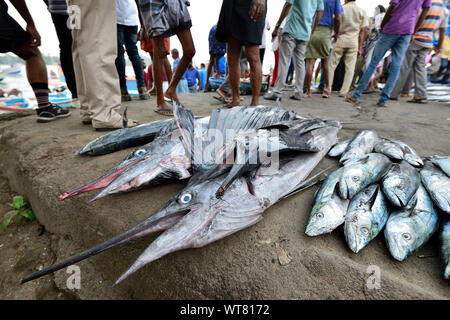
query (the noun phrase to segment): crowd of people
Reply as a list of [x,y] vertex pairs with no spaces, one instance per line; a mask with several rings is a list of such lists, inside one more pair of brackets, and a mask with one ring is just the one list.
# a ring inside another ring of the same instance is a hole
[[[122,128],[123,122],[119,110],[122,103],[132,99],[128,91],[125,70],[125,51],[135,72],[139,98],[146,101],[156,94],[156,113],[172,116],[174,104],[180,103],[177,93],[180,80],[186,81],[189,92],[210,91],[210,76],[226,78],[216,91],[224,103],[224,109],[241,105],[240,79],[249,75],[252,93],[251,106],[258,106],[263,77],[262,64],[266,50],[265,32],[271,29],[267,16],[267,0],[223,1],[217,22],[209,32],[209,63],[197,69],[191,62],[196,52],[191,29],[192,23],[186,0],[117,0],[101,1],[79,0],[42,0],[47,4],[59,39],[61,64],[72,97],[79,100],[82,123],[101,131]],[[294,93],[289,98],[299,101],[318,93],[327,99],[335,91],[349,102],[357,103],[363,93],[376,92],[377,83],[383,79],[385,83],[377,105],[385,108],[389,100],[408,95],[414,82],[414,97],[408,102],[423,103],[427,101],[427,81],[426,58],[433,49],[435,57],[442,54],[442,66],[436,74],[447,81],[449,76],[448,61],[450,40],[446,32],[449,15],[446,0],[391,0],[388,8],[378,5],[372,18],[353,0],[309,0],[286,0],[272,33],[272,48],[275,58],[271,87],[264,95],[265,100],[281,100],[284,86],[292,80],[295,71]],[[37,99],[38,122],[47,122],[70,116],[70,111],[50,103],[46,67],[39,50],[41,39],[24,0],[9,0],[26,22],[26,31],[9,15],[6,0],[0,0],[0,53],[11,52],[25,60],[28,79]],[[169,48],[171,36],[177,36],[183,51],[181,58],[178,50]],[[138,40],[142,50],[149,53],[152,62],[148,67],[139,54],[137,46]],[[317,90],[312,90],[314,72],[316,78],[320,73],[320,84]],[[126,125],[132,127],[137,125],[138,121],[129,119]],[[436,46],[434,40],[436,31],[439,36]],[[172,67],[168,59],[170,54],[173,60]]]

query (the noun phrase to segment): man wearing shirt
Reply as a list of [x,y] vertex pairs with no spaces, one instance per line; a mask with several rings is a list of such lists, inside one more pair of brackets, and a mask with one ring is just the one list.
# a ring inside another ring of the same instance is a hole
[[124,47],[125,46],[127,54],[132,64],[135,74],[140,100],[146,100],[150,98],[149,94],[147,92],[144,79],[143,68],[136,44],[137,42],[137,37],[139,21],[138,16],[138,11],[134,0],[116,0],[117,20],[117,34],[118,54],[115,63],[119,76],[122,100],[123,101],[131,101],[132,99],[127,90],[126,75],[125,71],[126,67],[124,56],[125,52]]
[[369,19],[362,8],[356,5],[355,0],[346,0],[345,2],[342,23],[338,34],[335,39],[335,43],[333,47],[329,64],[329,75],[330,79],[327,90],[330,93],[330,83],[333,83],[336,68],[342,57],[344,57],[345,69],[345,75],[343,84],[340,93],[340,97],[345,97],[349,92],[354,73],[356,62],[358,57],[362,52],[362,46],[365,40],[366,30],[369,25]]
[[[196,93],[201,85],[202,81],[201,80],[200,73],[190,62],[188,69],[185,71],[184,76],[186,79],[188,84],[188,88],[190,93]],[[198,79],[198,84],[197,82]]]
[[[279,49],[279,70],[277,80],[272,92],[269,92],[264,95],[264,99],[269,100],[281,100],[282,91],[289,67],[291,57],[294,56],[296,79],[294,94],[290,98],[294,100],[301,100],[305,73],[305,53],[307,44],[311,36],[322,17],[324,6],[323,0],[287,0],[283,8],[278,21],[272,34],[274,38],[277,34],[281,23],[286,17],[286,23],[284,27]],[[315,15],[315,20],[313,21]]]
[[395,87],[391,94],[391,100],[397,100],[402,90],[407,82],[411,72],[414,72],[415,78],[414,98],[407,102],[418,103],[425,103],[427,100],[427,82],[426,57],[433,46],[433,40],[434,32],[439,28],[439,42],[435,52],[439,53],[441,51],[448,22],[449,14],[442,0],[432,0],[432,5],[424,21],[417,31],[407,51],[401,68],[399,77]]
[[[324,0],[324,12],[317,28],[311,38],[306,50],[307,67],[306,76],[306,83],[307,93],[306,97],[311,98],[311,81],[316,59],[320,59],[323,67],[323,74],[327,89],[329,86],[328,67],[328,58],[330,54],[330,47],[331,31],[334,26],[335,35],[339,33],[341,18],[341,14],[343,10],[340,0]],[[326,88],[323,95],[324,99],[329,97],[329,92]]]
[[[346,100],[351,103],[357,103],[363,92],[367,87],[372,76],[379,63],[384,57],[388,50],[392,49],[392,62],[390,66],[389,75],[384,88],[377,104],[380,107],[385,107],[388,100],[398,78],[401,66],[412,36],[423,22],[431,6],[432,0],[391,0],[390,5],[388,9],[381,25],[382,32],[378,40],[369,65],[362,77],[357,88],[354,92],[352,96],[348,96]],[[417,20],[418,13],[422,6],[423,11]]]

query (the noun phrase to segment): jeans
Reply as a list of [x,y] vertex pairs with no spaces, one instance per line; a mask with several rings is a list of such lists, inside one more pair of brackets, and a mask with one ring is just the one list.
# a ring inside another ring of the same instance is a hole
[[389,100],[390,94],[393,89],[398,78],[405,53],[409,45],[411,39],[411,35],[401,35],[381,33],[373,53],[372,58],[368,67],[364,73],[360,81],[358,86],[353,95],[354,99],[359,99],[363,92],[367,87],[379,63],[383,58],[387,51],[390,49],[392,50],[392,62],[390,66],[389,75],[384,88],[380,96],[379,103],[384,105]]
[[138,50],[136,45],[137,41],[138,26],[128,26],[117,24],[117,31],[118,55],[115,62],[120,82],[120,89],[127,89],[126,80],[125,67],[126,67],[124,55],[125,51],[124,46],[125,46],[127,54],[133,66],[136,78],[138,88],[145,87],[144,77],[142,63],[141,58],[139,55]]
[[65,15],[51,14],[52,20],[56,30],[57,36],[59,41],[60,55],[61,67],[63,71],[66,81],[68,89],[71,91],[73,99],[78,98],[76,82],[75,77],[74,67],[72,53],[72,35],[71,31],[67,26],[67,22],[68,16]]

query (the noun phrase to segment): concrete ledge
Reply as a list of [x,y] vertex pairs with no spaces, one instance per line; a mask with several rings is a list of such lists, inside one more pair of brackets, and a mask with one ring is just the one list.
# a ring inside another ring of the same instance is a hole
[[[342,229],[324,237],[310,238],[303,234],[316,191],[312,189],[281,202],[266,211],[264,220],[257,225],[203,248],[176,252],[148,265],[108,292],[107,288],[138,256],[156,236],[151,236],[121,246],[80,263],[82,282],[78,295],[83,298],[165,299],[450,299],[448,284],[442,278],[436,237],[403,264],[391,258],[381,235],[357,256],[346,247]],[[20,191],[30,202],[41,224],[60,238],[56,254],[59,261],[99,243],[132,227],[156,211],[175,193],[184,186],[180,183],[104,198],[92,204],[87,204],[93,193],[62,201],[57,198],[59,194],[96,178],[121,161],[130,149],[99,157],[79,157],[74,153],[99,134],[81,123],[76,109],[72,117],[47,124],[37,124],[34,115],[0,122],[0,169],[15,190]],[[372,100],[361,111],[335,97],[327,100],[315,96],[312,100],[299,103],[283,99],[286,107],[306,116],[315,116],[343,120],[345,127],[339,136],[350,137],[360,129],[376,129],[380,135],[400,139],[412,145],[423,156],[448,153],[450,137],[448,115],[448,106],[430,103],[425,107],[396,102],[386,110],[376,109]],[[183,103],[198,115],[207,115],[215,106],[211,94],[181,96]],[[129,117],[145,122],[163,118],[152,111],[156,101],[145,102],[134,101],[129,104]],[[365,286],[368,278],[367,268],[371,265],[379,266],[381,273],[380,289],[370,290]],[[282,267],[277,257],[277,246],[282,248],[293,260]],[[68,275],[62,270],[55,275],[55,281],[63,286]],[[336,162],[326,158],[318,167],[324,168]],[[36,266],[30,265],[24,275],[35,270]]]

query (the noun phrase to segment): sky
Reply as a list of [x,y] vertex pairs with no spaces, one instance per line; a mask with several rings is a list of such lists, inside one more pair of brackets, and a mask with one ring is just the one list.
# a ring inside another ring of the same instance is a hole
[[[222,2],[222,0],[190,0],[191,5],[189,9],[193,25],[191,31],[196,49],[197,54],[194,58],[194,65],[198,66],[203,62],[207,62],[209,59],[208,36],[210,28],[217,22]],[[25,0],[34,19],[36,26],[42,37],[42,44],[40,48],[43,53],[54,56],[59,54],[58,40],[49,14],[43,0]],[[268,11],[267,16],[272,29],[274,27],[278,19],[282,8],[284,4],[284,0],[268,0]],[[357,4],[366,10],[368,16],[373,16],[374,9],[377,5],[381,4],[387,7],[390,0],[356,0]],[[274,61],[273,55],[270,49],[270,38],[271,30],[266,35],[268,47],[266,50],[264,65],[264,71],[267,73]],[[24,27],[25,23],[15,9],[10,5],[9,14],[13,17]],[[182,52],[180,43],[176,37],[171,37],[171,48],[177,48]],[[141,55],[145,56],[146,52],[140,51]]]

